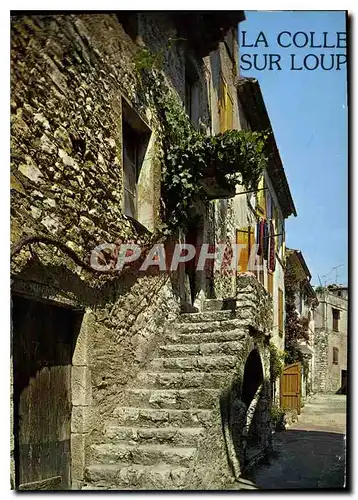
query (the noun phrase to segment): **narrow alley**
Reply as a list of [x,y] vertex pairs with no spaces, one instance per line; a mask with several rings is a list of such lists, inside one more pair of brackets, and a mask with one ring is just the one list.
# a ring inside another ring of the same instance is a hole
[[317,395],[303,409],[298,421],[291,426],[285,431],[276,433],[274,437],[274,445],[276,453],[276,457],[270,460],[270,464],[258,466],[255,470],[251,471],[250,477],[259,489],[284,489],[343,488],[345,483],[345,443],[346,421],[346,397],[341,395]]

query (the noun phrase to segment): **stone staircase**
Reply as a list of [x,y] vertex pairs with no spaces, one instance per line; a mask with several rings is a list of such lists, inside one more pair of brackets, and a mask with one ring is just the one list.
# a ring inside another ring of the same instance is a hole
[[[85,469],[85,486],[81,489],[152,490],[171,490],[190,489],[191,479],[198,463],[203,464],[203,458],[200,449],[207,438],[208,428],[214,423],[221,433],[219,398],[223,389],[230,385],[238,362],[238,353],[247,334],[247,321],[233,310],[214,310],[223,306],[220,300],[207,300],[204,312],[182,314],[167,334],[164,343],[160,345],[144,371],[140,372],[126,392],[124,402],[114,410],[112,417],[104,426],[102,443],[91,445],[91,464]],[[239,487],[236,482],[234,489],[254,489],[245,482]],[[221,434],[220,440],[225,441]]]

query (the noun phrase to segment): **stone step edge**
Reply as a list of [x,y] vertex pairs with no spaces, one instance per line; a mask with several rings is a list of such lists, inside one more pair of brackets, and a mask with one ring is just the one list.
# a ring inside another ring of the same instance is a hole
[[[145,408],[134,406],[128,405],[124,405],[116,408],[114,411],[119,410],[134,410],[148,412],[164,412],[162,413],[169,412],[175,413],[184,412],[191,412],[191,411],[195,414],[202,412],[207,413],[211,413],[215,410],[207,409],[196,409],[198,408],[187,409],[181,410],[183,409],[163,408],[157,409]],[[113,418],[116,418],[115,414]]]
[[140,430],[150,432],[156,433],[165,432],[173,432],[185,434],[185,433],[189,434],[199,434],[205,430],[204,427],[192,427],[188,426],[180,427],[168,426],[156,427],[134,426],[111,424],[107,424],[105,431],[111,429],[109,428],[120,429],[126,431]]
[[[195,392],[203,391],[206,393],[211,393],[215,395],[220,393],[222,390],[221,388],[213,389],[203,387],[205,388],[194,388],[172,389],[168,389],[146,388],[130,388],[125,391],[129,394],[143,394],[144,397],[150,394],[163,394],[163,396],[168,395],[176,394],[181,395],[189,394]],[[159,408],[162,409],[164,408]]]
[[[183,466],[179,466],[176,464],[168,464],[164,463],[158,464],[121,464],[90,464],[85,467],[85,476],[87,471],[117,473],[123,469],[141,472],[145,471],[148,472],[160,472],[183,472],[187,473],[190,467]],[[84,486],[98,482],[98,481],[85,480]]]
[[222,346],[220,345],[226,346],[231,343],[237,344],[241,344],[239,340],[231,340],[230,338],[230,340],[218,342],[204,342],[188,344],[189,343],[173,343],[161,344],[158,348],[159,350],[164,349],[169,347],[175,349],[182,347],[195,346],[199,349],[199,348],[207,346],[212,346],[216,344],[218,345],[216,346]]
[[189,453],[195,453],[198,447],[192,446],[172,446],[171,443],[162,444],[160,443],[148,443],[142,444],[134,443],[136,444],[128,443],[95,443],[91,445],[91,448],[100,449],[102,448],[107,449],[111,447],[118,449],[130,450],[141,451],[166,452],[179,454],[183,453],[185,456]]
[[[138,377],[146,375],[155,376],[161,375],[165,376],[172,375],[177,375],[185,378],[186,377],[193,376],[193,372],[171,371],[172,372],[153,370],[144,370],[140,372],[137,374]],[[218,376],[225,375],[230,375],[230,372],[221,370],[217,370],[219,371],[204,372],[206,371],[200,372],[195,372],[196,376],[201,373],[206,376],[209,375],[220,375]],[[167,388],[163,388],[164,391]]]
[[236,358],[236,356],[231,354],[206,355],[202,355],[194,354],[195,355],[181,356],[171,356],[173,357],[158,356],[153,358],[148,362],[156,362],[166,360],[164,361],[169,361],[173,362],[173,360],[177,360],[181,361],[188,360],[192,360],[196,357],[202,361],[210,360],[214,359],[231,358]]

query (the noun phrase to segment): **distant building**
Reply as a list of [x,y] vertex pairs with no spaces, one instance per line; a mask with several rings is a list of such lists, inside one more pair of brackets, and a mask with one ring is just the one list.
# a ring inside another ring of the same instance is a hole
[[315,312],[315,366],[314,389],[316,392],[341,393],[346,393],[347,377],[347,320],[348,298],[348,287],[335,285],[331,285],[324,288],[317,288],[316,291],[319,304]]
[[311,274],[303,256],[301,250],[286,249],[287,261],[286,268],[293,271],[297,284],[297,290],[295,298],[295,306],[299,317],[307,321],[308,339],[306,340],[301,339],[298,346],[301,352],[307,360],[307,370],[303,369],[301,375],[301,396],[304,398],[312,392],[315,365],[314,336],[315,329],[314,316],[314,310],[318,303],[316,294],[310,282],[311,278]]

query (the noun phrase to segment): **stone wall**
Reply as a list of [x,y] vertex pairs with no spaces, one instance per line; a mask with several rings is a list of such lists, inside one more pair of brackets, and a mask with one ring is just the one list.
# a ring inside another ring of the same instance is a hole
[[[11,56],[12,84],[11,107],[11,206],[11,241],[16,244],[20,238],[30,235],[48,235],[62,242],[75,251],[80,259],[85,260],[96,245],[121,239],[139,239],[143,237],[122,214],[122,96],[133,105],[134,110],[152,128],[151,113],[135,90],[134,63],[135,45],[114,14],[94,15],[18,16],[12,20]],[[119,278],[95,275],[84,270],[54,246],[39,244],[30,249],[25,246],[12,262],[13,291],[34,299],[49,300],[85,311],[73,358],[72,379],[72,485],[75,490],[81,486],[86,450],[100,428],[104,418],[116,405],[121,392],[159,338],[165,322],[174,318],[180,309],[176,282],[167,276],[142,276],[131,274]],[[152,230],[158,217],[160,170],[153,159],[148,167],[153,171],[150,198],[152,204]],[[181,55],[172,55],[166,66],[169,80],[182,92],[184,83],[176,75],[184,73]],[[155,33],[155,23],[142,24],[147,37],[166,46],[171,30]]]
[[[12,137],[11,150],[13,233],[14,240],[23,233],[48,232],[63,240],[83,257],[97,244],[106,241],[113,242],[117,237],[133,236],[133,230],[122,214],[121,126],[122,122],[122,94],[131,100],[135,95],[135,81],[133,77],[133,44],[113,15],[75,16],[64,15],[27,17],[12,22]],[[144,104],[138,103],[137,111],[142,107],[142,116],[146,120]]]

